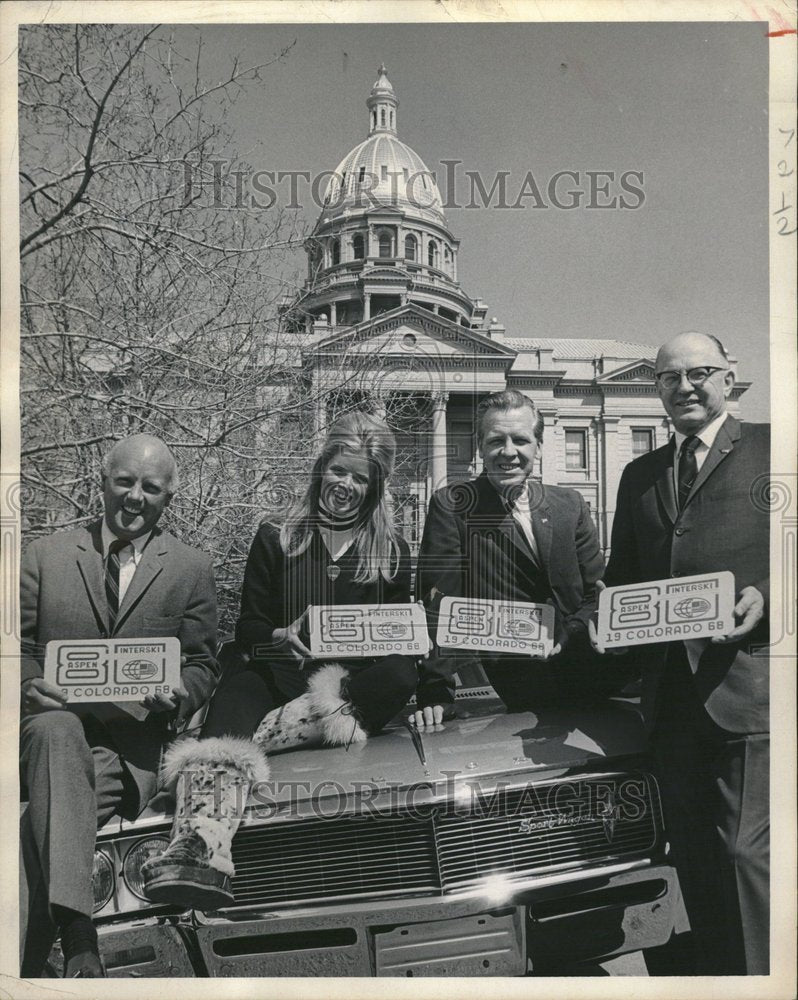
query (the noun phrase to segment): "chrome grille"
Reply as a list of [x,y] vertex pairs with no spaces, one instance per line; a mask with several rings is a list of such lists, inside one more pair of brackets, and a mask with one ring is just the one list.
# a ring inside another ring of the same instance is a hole
[[654,781],[642,774],[624,774],[537,783],[452,807],[440,806],[423,815],[400,812],[379,816],[344,816],[243,827],[233,840],[235,906],[338,902],[347,899],[402,895],[439,894],[468,888],[491,876],[526,877],[643,858],[656,845],[661,827],[659,799]]
[[[466,888],[482,878],[498,875],[520,877],[629,859],[648,853],[655,846],[660,825],[659,804],[655,787],[642,774],[610,778],[582,779],[571,784],[560,782],[501,792],[492,803],[488,798],[479,814],[479,801],[473,804],[475,815],[470,817],[444,816],[436,820],[436,838],[443,890]],[[570,790],[576,794],[563,797],[562,792]]]
[[431,822],[403,815],[388,816],[340,817],[242,829],[234,839],[232,850],[236,873],[232,883],[236,904],[272,904],[310,900],[327,901],[389,894],[436,892],[440,888]]

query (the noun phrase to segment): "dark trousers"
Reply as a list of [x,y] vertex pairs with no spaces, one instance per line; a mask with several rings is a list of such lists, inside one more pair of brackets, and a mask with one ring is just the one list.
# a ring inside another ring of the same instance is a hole
[[118,754],[106,746],[90,747],[80,720],[69,710],[52,710],[24,718],[20,726],[21,779],[28,791],[28,804],[22,816],[20,834],[20,917],[21,973],[22,977],[35,977],[41,974],[57,932],[50,907],[57,905],[88,915],[92,914],[93,898],[91,880],[97,828],[121,810],[129,790],[124,767]]
[[576,634],[560,654],[549,660],[543,661],[509,655],[487,656],[480,660],[490,683],[510,712],[540,710],[589,702],[606,697],[624,685],[631,672],[627,664],[608,657],[600,657],[591,649],[586,635]]
[[[224,677],[211,702],[202,733],[203,737],[229,735],[251,737],[267,713],[306,692],[308,676],[325,664],[319,663],[300,671],[293,662],[275,661],[248,664]],[[341,661],[349,673],[343,697],[351,701],[364,728],[371,734],[378,732],[403,708],[416,689],[417,675],[414,659],[405,656],[392,655],[375,660],[353,660]]]
[[673,644],[666,664],[652,744],[668,833],[691,927],[694,967],[684,971],[707,975],[767,975],[769,970],[769,734],[734,734],[721,729],[711,720],[695,693],[690,670],[682,644]]

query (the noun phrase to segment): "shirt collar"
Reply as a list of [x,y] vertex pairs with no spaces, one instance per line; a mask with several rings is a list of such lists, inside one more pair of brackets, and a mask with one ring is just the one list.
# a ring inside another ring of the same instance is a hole
[[[706,426],[699,433],[695,435],[707,449],[711,448],[720,429],[728,416],[728,412],[723,412]],[[688,436],[674,429],[675,449],[675,453],[678,455],[684,441]]]
[[[144,548],[151,537],[152,531],[146,534],[132,539],[129,543],[133,548],[133,555],[134,561],[138,564]],[[101,527],[101,536],[103,555],[104,560],[108,555],[110,545],[117,537],[108,527],[104,518]]]

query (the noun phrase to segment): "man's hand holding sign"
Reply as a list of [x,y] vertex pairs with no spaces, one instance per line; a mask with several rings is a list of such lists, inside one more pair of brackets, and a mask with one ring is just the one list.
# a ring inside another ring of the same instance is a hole
[[22,554],[20,597],[22,642],[20,751],[22,780],[29,796],[21,827],[21,971],[24,978],[40,975],[56,933],[60,932],[67,976],[94,977],[103,975],[92,918],[92,870],[97,827],[116,814],[133,819],[154,794],[161,750],[169,738],[168,714],[179,724],[199,708],[212,692],[217,674],[215,586],[210,558],[161,529],[158,523],[178,483],[174,458],[161,440],[139,434],[115,444],[102,464],[104,517],[83,527],[33,540]]
[[[417,586],[438,643],[423,666],[417,710],[410,719],[420,726],[439,724],[454,705],[455,675],[479,665],[509,711],[534,710],[587,697],[617,685],[611,670],[597,669],[588,639],[588,623],[596,607],[596,586],[605,568],[595,528],[585,501],[576,490],[541,483],[533,477],[544,421],[529,396],[511,389],[484,398],[477,410],[477,440],[485,471],[475,479],[436,490],[431,500],[419,554]],[[516,634],[500,635],[501,617],[492,619],[490,643],[478,645],[478,636],[463,636],[466,620],[453,607],[487,622],[494,609],[521,609],[505,620]],[[545,642],[524,642],[521,634],[535,623],[526,616],[534,606],[549,624],[544,628]],[[444,646],[439,630],[441,622],[455,626]]]
[[694,950],[684,974],[767,974],[769,965],[769,677],[767,604],[769,589],[769,505],[756,494],[768,481],[770,442],[769,426],[738,421],[726,411],[736,378],[723,345],[713,336],[684,332],[663,345],[654,364],[657,390],[675,431],[667,444],[634,460],[624,469],[618,491],[609,562],[592,637],[595,648],[612,652],[626,645],[642,676],[641,707],[649,731],[669,834],[690,921]]

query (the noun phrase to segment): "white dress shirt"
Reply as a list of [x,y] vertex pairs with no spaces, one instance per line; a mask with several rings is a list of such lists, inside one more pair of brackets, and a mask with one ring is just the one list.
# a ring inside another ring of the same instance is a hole
[[[152,533],[150,532],[132,540],[119,551],[120,570],[119,577],[119,606],[121,607],[124,597],[137,568],[143,556],[143,550]],[[111,543],[117,539],[103,519],[101,530],[101,535],[104,564],[107,564],[107,560]]]
[[521,528],[532,552],[535,558],[539,559],[539,554],[537,544],[533,532],[531,514],[528,481],[524,489],[515,502],[512,512],[512,516]]
[[[700,470],[712,446],[721,427],[729,414],[724,412],[714,419],[699,433],[695,435],[701,443],[695,448],[696,468]],[[685,649],[692,671],[696,671],[702,653],[709,642],[709,638],[684,640]],[[687,436],[674,429],[675,448],[674,469],[674,490],[677,497],[679,493],[678,474],[679,459],[682,445]]]
[[[727,413],[723,412],[706,426],[700,433],[693,435],[699,439],[699,443],[694,452],[696,460],[697,471],[700,471],[720,429],[727,417]],[[680,454],[683,443],[688,436],[674,429],[675,449],[675,457],[673,470],[675,495],[679,494],[678,472]]]

